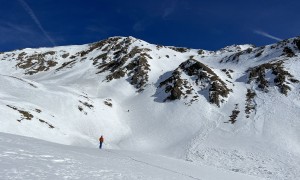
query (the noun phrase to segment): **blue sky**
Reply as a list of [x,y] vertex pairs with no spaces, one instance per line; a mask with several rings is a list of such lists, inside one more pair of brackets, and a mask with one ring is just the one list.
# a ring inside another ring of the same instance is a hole
[[221,48],[227,45],[238,44],[253,44],[259,46],[273,43],[281,39],[284,39],[300,35],[300,1],[294,0],[283,1],[281,0],[254,0],[250,1],[234,0],[205,0],[207,1],[199,0],[1,0],[0,13],[0,51],[5,51],[29,47],[39,47],[60,45],[83,44],[98,41],[113,36],[133,36],[155,44],[168,45],[213,50]]

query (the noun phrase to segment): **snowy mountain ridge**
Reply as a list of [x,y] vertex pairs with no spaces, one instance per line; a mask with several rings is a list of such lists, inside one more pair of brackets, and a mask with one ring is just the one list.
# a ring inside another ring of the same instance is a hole
[[60,47],[18,50],[0,53],[0,94],[1,132],[33,137],[63,144],[86,146],[96,146],[98,137],[102,134],[106,137],[108,148],[148,152],[162,154],[194,162],[198,164],[214,166],[223,169],[271,179],[295,179],[299,176],[300,148],[299,118],[300,112],[299,83],[300,77],[299,68],[300,37],[291,38],[274,44],[261,47],[250,45],[234,45],[215,51],[156,45],[131,37],[113,37],[92,44]]

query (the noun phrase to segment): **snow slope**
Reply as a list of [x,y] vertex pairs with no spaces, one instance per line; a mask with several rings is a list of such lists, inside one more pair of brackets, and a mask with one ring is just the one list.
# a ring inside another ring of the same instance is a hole
[[300,38],[294,38],[263,47],[255,47],[251,45],[239,45],[229,46],[217,51],[211,51],[153,45],[131,37],[114,37],[99,42],[87,45],[18,50],[10,52],[0,53],[0,132],[32,137],[67,145],[90,147],[97,147],[99,135],[103,134],[106,140],[106,148],[159,154],[188,161],[194,166],[208,165],[227,170],[269,179],[298,179],[300,175],[300,122],[297,118],[300,114],[299,84],[300,76],[299,65]]
[[120,179],[124,180],[145,179],[183,179],[212,180],[216,179],[241,180],[239,179],[249,180],[260,179],[258,178],[222,170],[205,166],[197,166],[185,161],[179,160],[157,155],[125,151],[113,150],[101,150],[93,148],[87,148],[72,146],[65,146],[35,139],[2,133],[0,133],[0,179],[26,179],[30,180],[39,179],[93,179]]

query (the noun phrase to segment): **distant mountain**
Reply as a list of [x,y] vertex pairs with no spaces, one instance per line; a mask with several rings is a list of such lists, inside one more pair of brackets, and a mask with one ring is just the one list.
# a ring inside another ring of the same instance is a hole
[[96,147],[98,136],[104,134],[106,141],[106,147],[141,151],[154,152],[224,169],[271,179],[297,179],[300,175],[300,118],[299,82],[300,78],[300,36],[262,47],[256,47],[252,45],[233,45],[215,51],[156,45],[131,37],[113,37],[93,44],[34,49],[30,48],[0,53],[0,132],[29,136],[60,143]]

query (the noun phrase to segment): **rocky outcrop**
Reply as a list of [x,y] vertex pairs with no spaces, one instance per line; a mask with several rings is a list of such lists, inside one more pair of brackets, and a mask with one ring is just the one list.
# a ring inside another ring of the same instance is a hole
[[30,75],[35,74],[42,71],[46,71],[53,67],[57,65],[56,57],[55,59],[54,56],[56,53],[53,51],[47,51],[49,52],[41,53],[35,53],[31,55],[28,55],[24,52],[20,53],[17,58],[18,64],[17,62],[16,67],[23,69],[25,69],[25,74],[29,74]]
[[225,57],[221,59],[220,63],[224,63],[233,62],[238,63],[240,60],[240,56],[250,54],[253,50],[252,46],[251,48],[245,49],[247,50],[240,51],[236,53],[231,54],[233,55],[225,56]]
[[[111,61],[107,62],[103,61],[97,68],[101,70],[97,73],[102,73],[106,71],[107,71],[111,72],[106,77],[107,82],[127,76],[129,78],[129,82],[137,88],[139,92],[143,91],[146,85],[147,85],[148,79],[149,78],[148,73],[150,70],[150,66],[148,62],[148,60],[153,58],[151,56],[147,54],[147,52],[152,50],[145,48],[140,48],[136,46],[131,50],[127,53],[128,47],[123,48],[119,49],[113,53],[113,57],[111,57]],[[104,59],[108,59],[107,55],[105,55]]]
[[[255,82],[253,83],[257,84],[257,88],[265,92],[268,92],[268,88],[273,85],[277,86],[279,89],[280,93],[287,95],[288,91],[292,90],[288,84],[293,83],[299,83],[299,81],[292,76],[288,71],[284,70],[284,62],[282,61],[276,61],[274,62],[266,63],[249,69],[247,72],[249,73],[248,79],[248,83]],[[274,77],[275,78],[266,78],[266,75],[269,71]]]
[[254,99],[256,95],[256,94],[253,90],[249,89],[247,89],[246,99],[245,108],[246,118],[249,118],[251,113],[256,111],[256,104],[254,100]]
[[[221,104],[231,91],[226,85],[226,83],[221,80],[213,71],[213,70],[208,67],[202,63],[194,59],[190,59],[180,64],[178,68],[174,71],[170,77],[160,83],[159,87],[165,89],[165,91],[169,95],[163,100],[173,100],[190,97],[190,103],[197,100],[202,91],[208,91],[208,96],[207,98],[209,102],[218,106]],[[184,78],[183,74],[188,76],[188,79]]]

